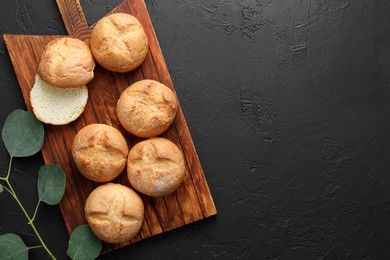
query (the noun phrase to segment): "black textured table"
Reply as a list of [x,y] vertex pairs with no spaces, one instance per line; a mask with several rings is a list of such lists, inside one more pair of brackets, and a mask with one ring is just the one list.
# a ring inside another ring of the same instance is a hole
[[[218,212],[216,216],[144,240],[102,256],[102,259],[390,259],[390,1],[342,0],[172,1],[157,1],[145,0]],[[12,1],[0,0],[0,33],[47,35],[66,35],[65,29],[55,1],[42,0],[30,1],[26,0]],[[36,221],[37,227],[50,248],[59,259],[65,259],[68,237],[59,207],[41,205]],[[4,41],[0,41],[0,121],[2,125],[9,112],[25,106]],[[30,158],[15,159],[12,180],[18,193],[30,213],[34,210],[36,199],[36,175],[44,160],[39,154]],[[20,210],[7,193],[3,191],[0,195],[0,233],[18,233],[29,247],[38,243]],[[121,1],[83,0],[82,4],[89,23],[94,23]],[[9,158],[3,145],[0,154],[2,176],[6,174]],[[46,259],[44,250],[37,249],[30,252],[30,259]]]

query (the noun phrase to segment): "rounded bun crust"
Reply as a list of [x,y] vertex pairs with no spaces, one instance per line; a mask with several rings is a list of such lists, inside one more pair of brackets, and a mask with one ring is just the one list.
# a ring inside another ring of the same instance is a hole
[[90,49],[88,45],[82,41],[78,39],[67,37],[57,39],[53,40],[47,44],[38,67],[38,73],[45,82],[56,87],[65,88],[75,88],[84,86],[92,80],[94,76],[94,72],[95,62]]
[[76,135],[73,141],[71,149],[72,155],[77,168],[81,174],[92,181],[101,182],[105,182],[110,181],[118,176],[125,169],[128,152],[127,142],[121,133],[116,128],[102,124],[91,124],[82,128]]
[[154,80],[142,80],[136,82],[123,91],[118,101],[116,110],[117,116],[120,122],[125,129],[132,134],[142,138],[147,138],[156,136],[166,131],[175,118],[178,107],[178,102],[176,96],[173,91],[166,86]]
[[151,196],[164,196],[171,193],[177,189],[183,181],[185,173],[185,164],[183,155],[179,148],[172,142],[167,139],[159,137],[155,137],[139,142],[130,150],[127,162],[127,176],[133,188],[144,194]]
[[125,13],[114,13],[103,18],[98,21],[93,30],[91,36],[91,49],[94,57],[99,64],[108,70],[116,72],[128,72],[136,68],[141,65],[146,57],[148,50],[148,40],[142,25],[136,17]]
[[98,187],[91,192],[86,201],[84,210],[86,219],[94,234],[100,239],[108,243],[120,243],[131,240],[140,230],[144,217],[144,205],[139,195],[130,188],[120,184],[108,183]]

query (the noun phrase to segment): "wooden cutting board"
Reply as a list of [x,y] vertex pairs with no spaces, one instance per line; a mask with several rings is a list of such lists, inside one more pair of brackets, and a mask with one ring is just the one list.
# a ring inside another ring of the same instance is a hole
[[[46,136],[42,152],[46,164],[56,163],[61,165],[66,174],[67,182],[65,194],[60,206],[69,234],[76,227],[86,222],[83,209],[85,201],[90,192],[100,184],[85,179],[79,174],[71,158],[70,149],[72,141],[78,130],[90,123],[104,123],[118,128],[126,137],[130,147],[141,140],[125,132],[116,117],[115,109],[117,101],[122,91],[134,82],[143,79],[153,79],[161,82],[174,90],[173,84],[165,62],[150,18],[144,0],[126,0],[111,12],[123,12],[131,14],[138,18],[143,25],[149,41],[149,53],[144,63],[134,71],[127,73],[116,73],[110,72],[97,65],[95,71],[95,77],[89,85],[89,98],[87,106],[82,116],[72,123],[64,126],[45,125]],[[138,235],[130,241],[122,244],[105,244],[103,252],[107,252],[141,240],[205,218],[216,214],[216,209],[181,108],[179,108],[177,115],[173,124],[162,136],[171,140],[183,151],[186,161],[186,173],[184,182],[173,194],[163,197],[153,198],[145,195],[141,195],[145,205],[145,220]],[[32,111],[29,94],[32,87],[42,53],[47,43],[56,38],[65,36],[45,36],[4,34],[4,38],[27,108]],[[69,36],[83,40],[89,44],[91,29],[88,25],[78,0],[56,0]],[[130,186],[124,173],[114,181]]]

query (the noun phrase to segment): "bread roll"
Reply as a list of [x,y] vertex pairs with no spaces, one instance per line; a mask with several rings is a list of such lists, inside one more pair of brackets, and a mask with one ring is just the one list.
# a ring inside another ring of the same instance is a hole
[[30,93],[30,99],[33,111],[36,117],[41,121],[47,124],[58,125],[65,125],[77,119],[83,112],[88,100],[88,90],[86,86],[75,88],[60,88],[50,85],[42,80],[37,73],[35,78],[35,82]]
[[185,164],[183,154],[175,144],[167,139],[158,137],[145,140],[138,143],[130,150],[127,162],[127,175],[132,187],[142,193],[151,196],[162,196],[170,194],[177,189],[184,179],[185,171]]
[[84,86],[92,80],[94,76],[93,69],[94,71],[95,63],[91,51],[88,45],[82,41],[78,39],[67,37],[56,39],[48,43],[45,49],[38,67],[38,73],[44,81],[51,85],[62,88],[75,88]]
[[137,82],[136,82],[123,91],[117,104],[116,112],[119,120],[123,127],[129,132],[139,137],[146,138],[156,136],[166,131],[173,121],[177,111],[178,105],[177,99],[173,91],[164,85],[154,80],[142,80]]
[[144,205],[139,195],[130,188],[120,184],[108,183],[93,190],[87,199],[84,210],[87,221],[94,234],[100,239],[108,243],[120,243],[128,241],[138,233],[142,225],[144,214]]
[[99,20],[92,31],[91,40],[91,49],[94,57],[99,64],[108,70],[116,72],[127,72],[133,70],[143,63],[148,51],[148,41],[142,25],[136,17],[125,13],[114,13]]
[[77,168],[82,175],[91,180],[98,182],[107,182],[112,180],[115,178],[124,170],[128,153],[128,148],[126,140],[120,132],[114,127],[103,124],[91,124],[82,128],[76,135],[73,141],[71,149],[72,155]]

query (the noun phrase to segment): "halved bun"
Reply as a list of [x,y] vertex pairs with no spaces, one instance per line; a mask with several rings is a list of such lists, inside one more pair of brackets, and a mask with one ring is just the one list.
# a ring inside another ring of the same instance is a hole
[[30,99],[34,115],[41,121],[48,124],[57,125],[62,125],[67,124],[77,119],[83,112],[87,103],[88,97],[88,90],[86,86],[75,88],[59,88],[51,85],[42,80],[37,73],[35,80],[35,83],[30,93]]
[[48,43],[42,56],[38,69],[38,73],[43,80],[53,86],[64,88],[75,88],[84,86],[93,79],[95,63],[92,53],[88,45],[82,41],[78,39],[67,37],[56,39]]

